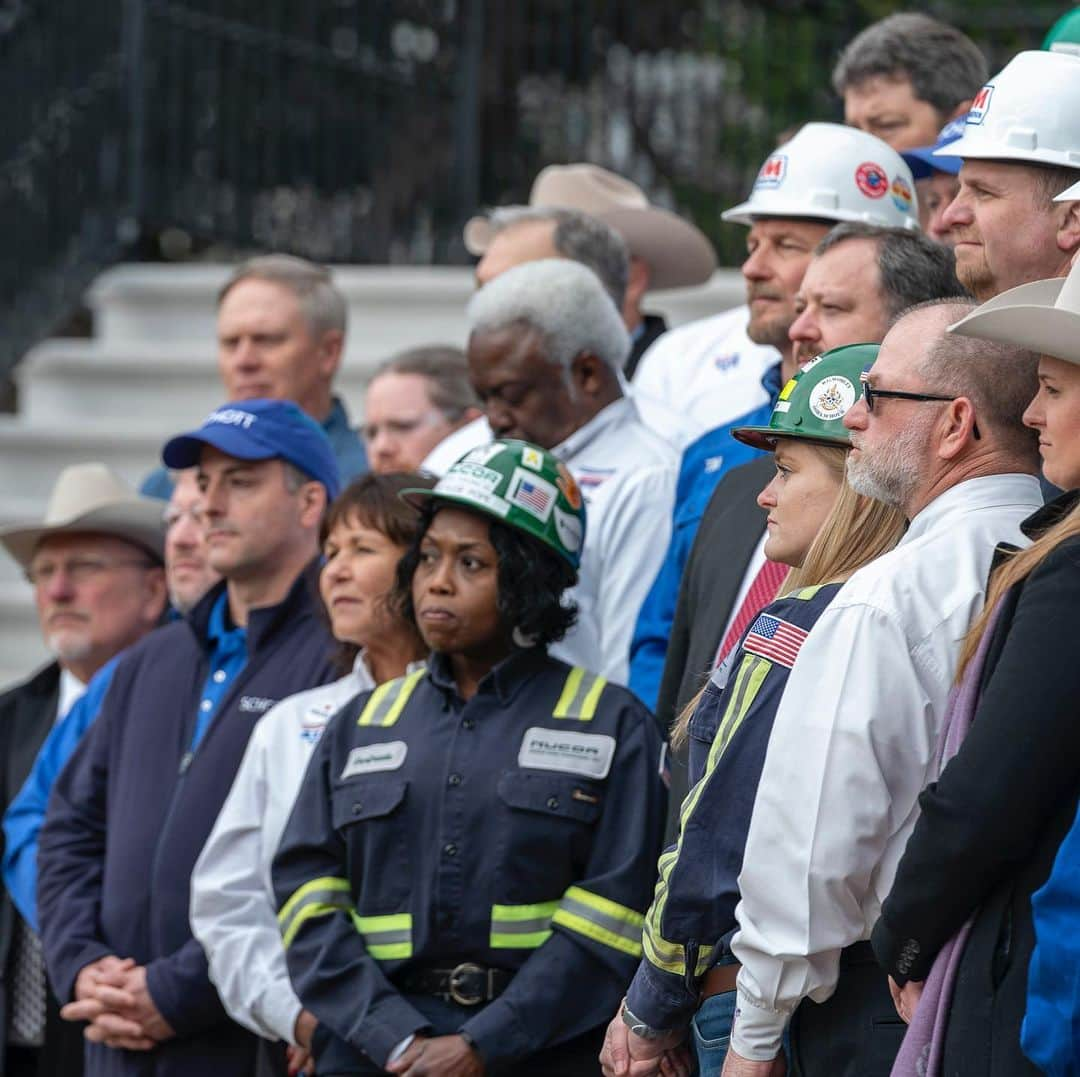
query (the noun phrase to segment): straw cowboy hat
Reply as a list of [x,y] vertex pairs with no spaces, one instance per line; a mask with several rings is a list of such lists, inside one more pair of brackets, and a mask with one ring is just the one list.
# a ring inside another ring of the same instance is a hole
[[1066,277],[1043,280],[1018,286],[988,300],[969,315],[949,328],[950,332],[992,341],[1017,345],[1038,353],[1080,364],[1080,259]]
[[[546,166],[536,177],[529,198],[529,207],[574,209],[605,222],[624,239],[632,256],[642,259],[649,266],[651,291],[704,284],[716,268],[715,253],[709,241],[700,230],[674,213],[651,205],[641,188],[621,176],[590,163]],[[465,247],[474,255],[482,255],[490,244],[495,232],[488,216],[476,216],[467,221],[464,232]]]
[[50,535],[65,533],[93,533],[114,536],[144,548],[159,562],[163,561],[164,542],[163,501],[135,495],[124,482],[102,463],[88,463],[68,467],[61,472],[52,491],[44,518],[39,524],[10,526],[0,529],[0,540],[11,555],[23,568],[27,568],[40,542]]

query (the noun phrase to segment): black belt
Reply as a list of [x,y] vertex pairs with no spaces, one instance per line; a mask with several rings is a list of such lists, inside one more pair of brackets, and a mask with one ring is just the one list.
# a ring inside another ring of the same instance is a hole
[[439,997],[463,1006],[474,1006],[489,1002],[498,997],[510,982],[513,974],[503,969],[486,967],[470,962],[464,962],[451,969],[439,968],[415,969],[401,976],[396,982],[401,992]]

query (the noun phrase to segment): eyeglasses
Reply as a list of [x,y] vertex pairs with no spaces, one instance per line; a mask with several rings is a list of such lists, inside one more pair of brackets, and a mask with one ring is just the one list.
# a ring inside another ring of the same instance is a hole
[[[900,399],[918,402],[952,402],[957,397],[912,392],[880,389],[872,386],[869,380],[869,373],[864,371],[860,375],[863,397],[866,403],[868,412],[873,413],[875,399]],[[975,439],[980,439],[980,434],[976,423],[973,423],[972,431]]]
[[154,563],[146,559],[120,559],[114,560],[83,558],[74,558],[65,562],[44,562],[32,565],[25,572],[26,579],[33,585],[48,585],[61,570],[76,584],[86,583],[105,572],[121,567],[135,567],[150,568],[155,567]]

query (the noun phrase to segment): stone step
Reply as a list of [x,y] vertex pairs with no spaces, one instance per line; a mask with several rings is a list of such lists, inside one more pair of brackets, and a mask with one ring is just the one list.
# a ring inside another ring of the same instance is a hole
[[[475,287],[471,269],[463,267],[335,266],[333,275],[349,304],[351,335],[366,356],[380,358],[414,345],[443,342],[460,343],[464,337],[464,308]],[[230,273],[230,266],[215,264],[171,265],[127,264],[103,273],[88,291],[87,302],[94,314],[96,338],[105,346],[137,342],[159,347],[165,342],[198,342],[200,347],[210,346],[215,338],[216,294]],[[724,310],[743,301],[743,282],[737,270],[719,270],[705,287],[658,293],[648,298],[647,309],[667,315],[674,325]]]

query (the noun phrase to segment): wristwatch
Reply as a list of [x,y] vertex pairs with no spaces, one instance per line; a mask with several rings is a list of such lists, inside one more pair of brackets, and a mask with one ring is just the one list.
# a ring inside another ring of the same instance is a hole
[[620,1013],[621,1019],[634,1034],[646,1040],[658,1040],[669,1034],[667,1030],[654,1029],[642,1021],[630,1011],[624,999]]

